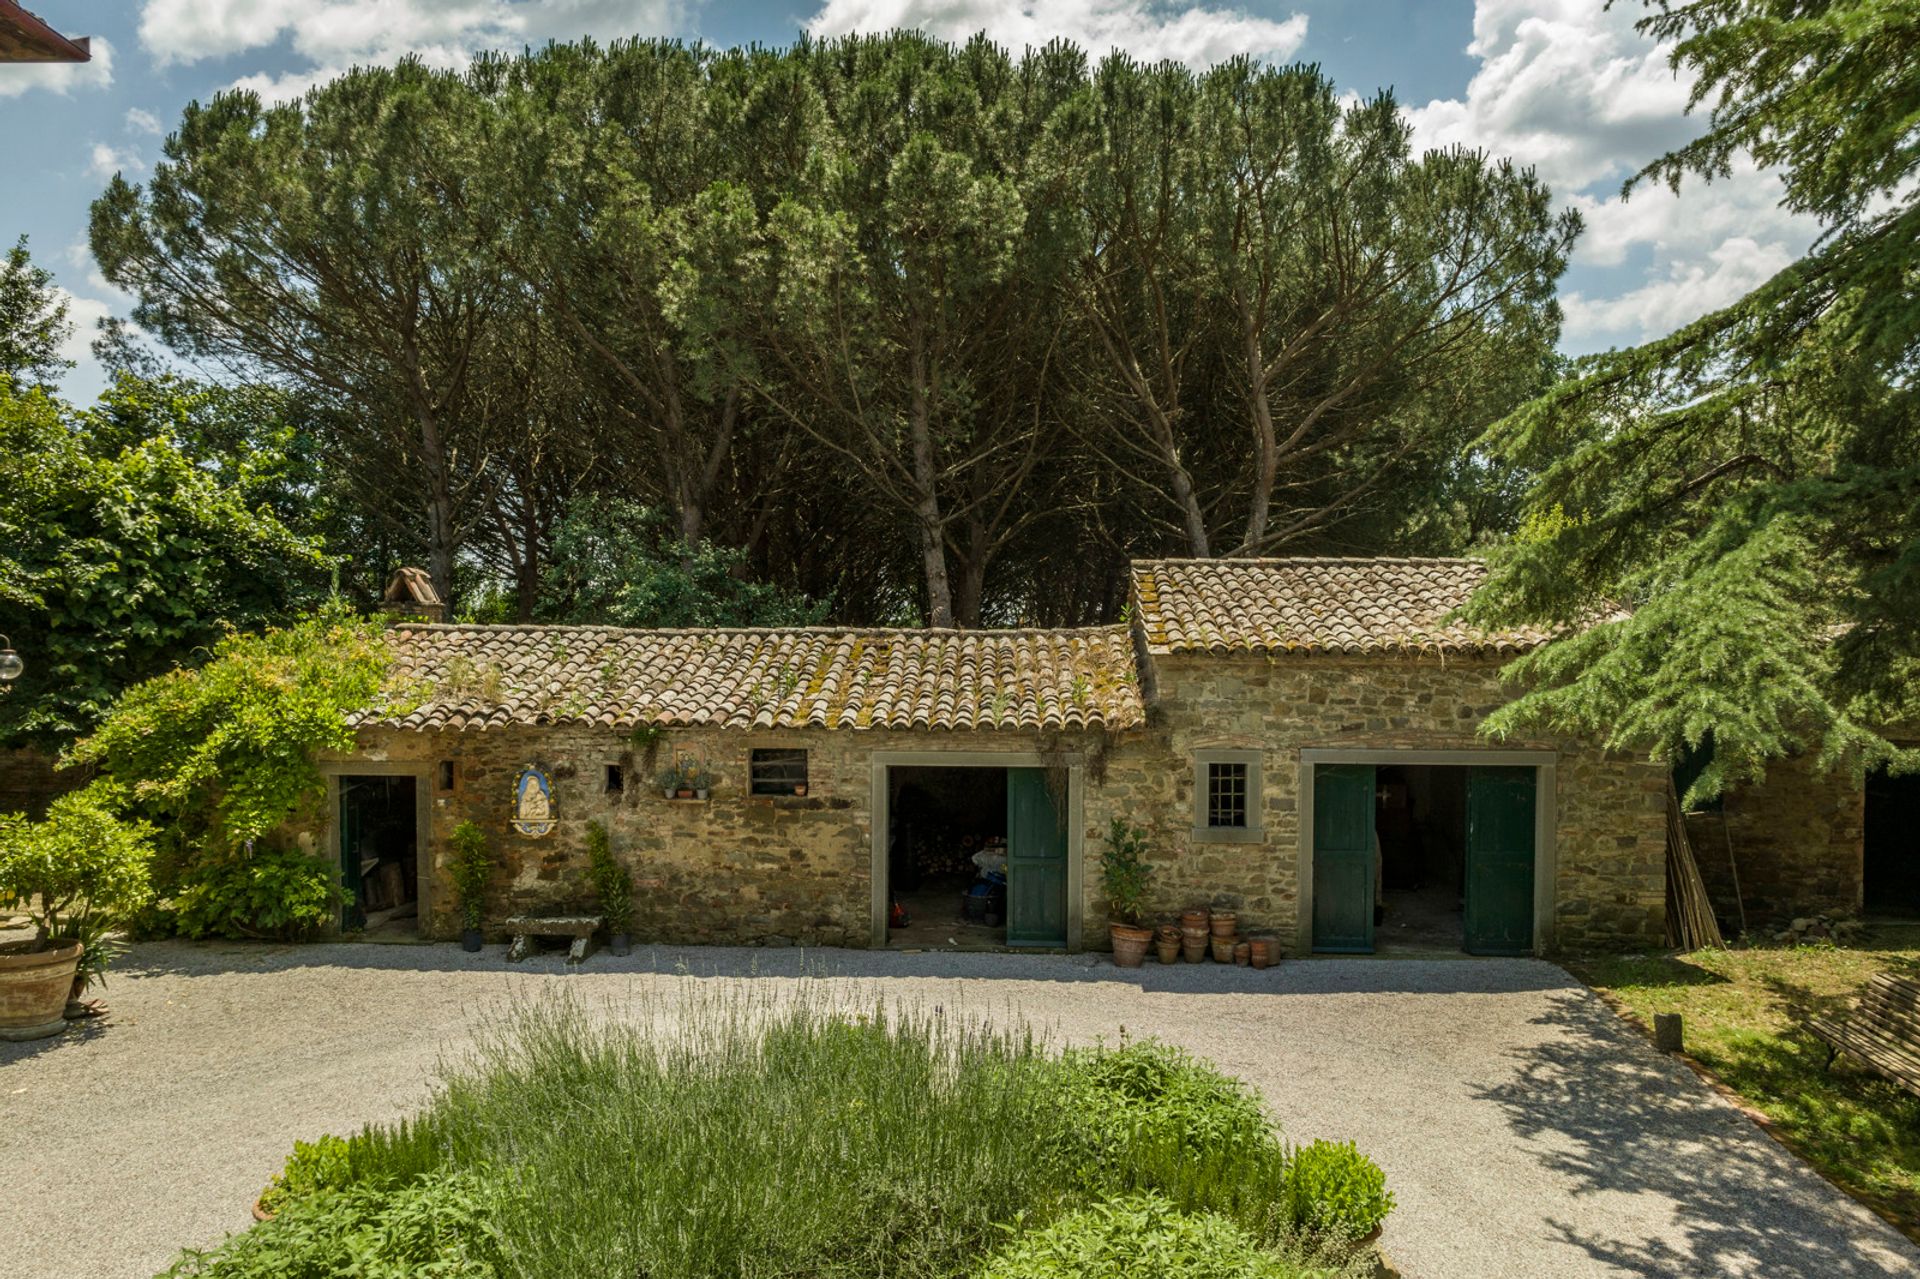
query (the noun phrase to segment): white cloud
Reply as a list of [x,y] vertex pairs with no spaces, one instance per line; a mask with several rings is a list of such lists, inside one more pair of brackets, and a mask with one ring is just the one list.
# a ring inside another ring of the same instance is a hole
[[476,51],[592,35],[599,38],[666,33],[677,28],[686,12],[682,0],[144,0],[139,23],[140,41],[162,64],[191,62],[266,46],[287,38],[294,52],[318,68],[339,68],[372,62],[391,62],[408,51],[425,51],[462,61]]
[[104,37],[94,36],[90,42],[91,59],[85,63],[59,63],[37,64],[8,63],[0,66],[0,98],[16,96],[33,89],[43,89],[62,94],[80,90],[105,88],[113,82],[113,47]]
[[1619,182],[1652,158],[1695,135],[1700,127],[1684,115],[1689,86],[1667,66],[1667,51],[1632,30],[1638,6],[1624,3],[1607,9],[1595,0],[1478,0],[1469,52],[1482,62],[1462,100],[1437,100],[1410,111],[1418,146],[1475,146],[1533,165],[1555,191],[1573,192],[1599,181]]
[[1639,247],[1650,246],[1656,256],[1701,255],[1737,236],[1763,244],[1792,247],[1796,256],[1819,235],[1817,219],[1781,208],[1782,184],[1778,174],[1761,170],[1744,156],[1735,163],[1732,176],[1711,182],[1689,181],[1678,196],[1662,184],[1642,184],[1628,200],[1618,195],[1573,195],[1567,201],[1580,210],[1587,226],[1574,255],[1575,264],[1608,267],[1622,265]]
[[165,131],[159,118],[151,112],[136,107],[128,110],[125,118],[128,131],[134,133],[142,133],[157,136]]
[[144,170],[146,165],[132,149],[116,147],[102,142],[94,142],[91,147],[87,172],[96,177],[109,178],[119,172],[136,172]]
[[80,364],[91,363],[91,343],[96,335],[99,321],[113,314],[113,309],[108,303],[55,286],[55,291],[64,296],[68,306],[68,319],[72,326],[72,330],[60,348],[62,357]]
[[1732,236],[1700,258],[1669,260],[1649,282],[1617,297],[1589,298],[1576,291],[1560,299],[1565,314],[1564,345],[1574,352],[1597,350],[1610,345],[1634,344],[1666,333],[1739,299],[1795,261],[1799,253],[1778,242],[1762,244],[1747,236]]
[[1175,60],[1199,67],[1240,53],[1275,61],[1289,59],[1305,40],[1309,20],[1299,13],[1278,21],[1249,14],[1243,10],[1157,0],[828,0],[807,26],[811,34],[826,36],[914,27],[936,36],[961,41],[981,31],[1014,50],[1040,46],[1057,37],[1070,38],[1096,58],[1118,47],[1144,60]]

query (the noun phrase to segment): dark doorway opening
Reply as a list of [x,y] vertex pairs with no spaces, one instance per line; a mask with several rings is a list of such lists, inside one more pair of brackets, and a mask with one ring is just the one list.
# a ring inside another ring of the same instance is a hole
[[1008,779],[1004,768],[895,766],[888,769],[890,945],[934,949],[996,949],[1006,944],[1008,861]]
[[1866,913],[1920,917],[1920,774],[1894,776],[1882,769],[1869,774],[1866,782],[1863,842],[1863,906]]
[[410,776],[342,776],[339,780],[343,929],[372,935],[385,932],[412,934],[418,930],[418,820],[416,779]]
[[1458,951],[1463,948],[1467,768],[1445,766],[1382,766],[1376,770],[1375,818],[1380,860],[1376,906],[1375,942],[1380,948]]

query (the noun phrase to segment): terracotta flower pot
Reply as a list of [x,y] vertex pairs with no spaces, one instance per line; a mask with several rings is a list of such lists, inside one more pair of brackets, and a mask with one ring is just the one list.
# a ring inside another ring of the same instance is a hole
[[1147,949],[1153,938],[1152,930],[1131,925],[1115,923],[1110,925],[1110,937],[1115,965],[1121,967],[1139,967],[1143,962]]
[[1229,911],[1216,911],[1211,915],[1210,924],[1212,935],[1216,937],[1233,937],[1237,930],[1237,916],[1235,912]]
[[1237,939],[1231,936],[1216,936],[1211,941],[1212,953],[1215,961],[1221,963],[1234,963],[1234,951]]
[[1250,963],[1253,968],[1264,969],[1268,967],[1272,961],[1273,955],[1273,942],[1266,938],[1255,938],[1250,940]]
[[59,1033],[65,1026],[64,1013],[83,951],[81,942],[58,937],[45,945],[31,940],[0,944],[0,1039],[19,1041],[43,1038]]
[[1251,948],[1249,942],[1238,942],[1233,948],[1233,961],[1238,966],[1248,966],[1250,962]]
[[1178,962],[1181,952],[1181,943],[1177,938],[1171,941],[1163,939],[1156,939],[1155,947],[1159,960],[1164,964],[1172,964]]
[[1186,962],[1195,963],[1201,962],[1205,959],[1208,947],[1206,940],[1200,939],[1183,938],[1182,947],[1182,954]]

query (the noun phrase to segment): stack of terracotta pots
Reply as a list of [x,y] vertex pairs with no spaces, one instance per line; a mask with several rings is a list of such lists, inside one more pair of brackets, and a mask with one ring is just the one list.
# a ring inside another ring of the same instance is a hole
[[1235,948],[1239,941],[1237,933],[1237,914],[1231,911],[1213,911],[1210,920],[1212,953],[1216,962],[1227,963],[1235,962]]
[[1179,961],[1182,945],[1182,934],[1179,926],[1172,924],[1162,924],[1155,931],[1155,947],[1159,960],[1166,965]]
[[1210,925],[1209,912],[1204,908],[1183,911],[1181,918],[1180,929],[1183,956],[1187,962],[1201,962],[1206,954]]

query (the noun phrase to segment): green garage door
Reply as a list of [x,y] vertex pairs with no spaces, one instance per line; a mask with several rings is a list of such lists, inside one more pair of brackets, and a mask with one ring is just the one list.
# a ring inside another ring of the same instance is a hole
[[1485,955],[1525,955],[1533,952],[1533,919],[1536,805],[1536,769],[1523,767],[1475,767],[1469,770],[1467,786],[1467,835],[1464,922],[1465,948],[1469,953]]
[[1041,768],[1008,768],[1007,772],[1008,908],[1006,943],[1009,947],[1065,948],[1067,941],[1067,843],[1064,824],[1059,820]]
[[1315,765],[1314,782],[1312,914],[1314,951],[1362,954],[1373,951],[1375,778],[1373,765]]

